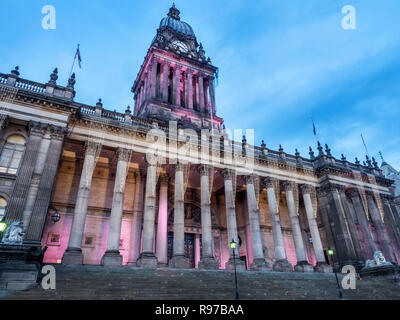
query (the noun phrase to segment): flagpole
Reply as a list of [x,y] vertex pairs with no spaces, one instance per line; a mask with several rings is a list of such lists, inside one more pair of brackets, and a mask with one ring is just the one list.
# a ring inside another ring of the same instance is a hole
[[361,134],[362,141],[366,151],[367,155],[370,156],[365,142],[363,135]]
[[75,54],[73,62],[69,76],[69,78],[71,77],[75,63],[76,62],[77,54],[79,50],[80,44],[78,44],[77,50]]

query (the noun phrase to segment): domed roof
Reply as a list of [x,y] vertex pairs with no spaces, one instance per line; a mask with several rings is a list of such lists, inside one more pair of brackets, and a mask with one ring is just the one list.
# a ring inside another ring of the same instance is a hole
[[167,28],[167,27],[179,33],[183,34],[187,36],[195,37],[195,35],[191,26],[187,23],[180,20],[180,15],[179,17],[180,11],[176,8],[174,3],[172,7],[171,7],[167,17],[163,18],[160,23],[160,29],[163,28]]

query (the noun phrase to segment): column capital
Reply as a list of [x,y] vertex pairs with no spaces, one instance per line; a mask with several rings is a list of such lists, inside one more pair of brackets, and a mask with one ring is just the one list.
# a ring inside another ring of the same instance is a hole
[[212,167],[213,166],[202,164],[201,163],[198,167],[198,171],[201,177],[202,176],[209,176],[209,172]]
[[175,170],[176,172],[179,171],[184,171],[185,167],[188,164],[185,164],[181,162],[177,161],[177,163],[173,166],[175,166]]
[[169,177],[168,173],[162,173],[159,178],[160,180],[160,184],[166,186],[164,185],[168,185],[169,179]]
[[224,180],[233,180],[233,178],[234,170],[230,169],[225,169],[227,168],[223,169],[221,173],[224,178]]
[[29,129],[29,135],[43,136],[48,127],[48,124],[44,124],[40,122],[33,121],[31,120],[28,125]]
[[85,154],[95,156],[99,153],[99,149],[101,149],[101,144],[93,141],[86,141],[84,147]]
[[9,122],[9,116],[7,115],[2,114],[1,116],[0,114],[0,130],[2,130],[8,126]]
[[304,194],[311,194],[312,190],[313,187],[311,185],[307,184],[301,184],[300,187],[301,192]]
[[249,184],[254,184],[254,176],[252,175],[246,175],[242,177],[244,178],[244,180],[247,186]]
[[274,188],[275,184],[277,181],[277,179],[271,177],[267,177],[263,179],[264,186],[268,189],[269,188]]
[[346,189],[346,194],[351,198],[356,198],[360,196],[359,191],[357,188],[353,187]]
[[281,182],[282,187],[286,190],[284,191],[293,191],[293,192],[295,191],[296,183],[294,181],[286,180]]
[[118,160],[118,161],[122,161],[129,162],[131,157],[131,150],[119,147],[118,149],[117,147],[116,153]]
[[51,138],[55,140],[64,140],[65,136],[68,132],[68,128],[64,127],[57,126],[53,125],[50,125],[50,130]]

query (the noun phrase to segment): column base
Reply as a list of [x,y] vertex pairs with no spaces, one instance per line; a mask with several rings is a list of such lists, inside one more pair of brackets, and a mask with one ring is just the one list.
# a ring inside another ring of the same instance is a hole
[[219,265],[218,261],[213,258],[204,258],[199,261],[198,266],[199,269],[208,269],[212,270],[219,269]]
[[[243,271],[247,270],[246,269],[246,263],[243,261],[239,259],[236,259],[236,270]],[[234,270],[234,262],[233,258],[229,258],[231,259],[226,263],[225,268],[227,270]]]
[[273,270],[279,272],[293,272],[293,267],[286,259],[282,259],[276,261],[273,266]]
[[157,259],[155,255],[151,253],[142,253],[138,260],[136,261],[136,265],[137,267],[150,268],[157,268],[158,263]]
[[169,262],[169,267],[173,268],[177,268],[186,269],[192,268],[190,264],[189,259],[183,256],[173,256]]
[[333,271],[333,267],[324,262],[317,262],[316,266],[314,268],[315,272],[326,273],[332,273]]
[[62,262],[63,265],[83,265],[83,254],[81,248],[67,248],[63,255]]
[[266,259],[259,258],[261,259],[254,259],[253,263],[250,266],[250,270],[255,271],[271,271],[271,270],[268,264],[265,260]]
[[117,250],[114,251],[110,250],[111,251],[106,251],[101,260],[101,265],[106,266],[121,266],[123,261],[123,258],[119,251]]
[[310,272],[314,272],[314,267],[311,265],[306,261],[298,261],[298,262],[294,268],[294,271],[297,272],[303,272],[307,273]]

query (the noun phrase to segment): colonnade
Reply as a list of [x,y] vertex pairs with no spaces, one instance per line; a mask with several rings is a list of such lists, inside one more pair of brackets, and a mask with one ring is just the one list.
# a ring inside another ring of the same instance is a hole
[[166,59],[154,57],[151,61],[149,66],[144,72],[139,85],[136,91],[136,102],[139,107],[147,100],[154,98],[164,101],[163,102],[202,112],[209,112],[210,107],[215,113],[215,97],[213,83],[214,77],[190,67],[166,60]]

